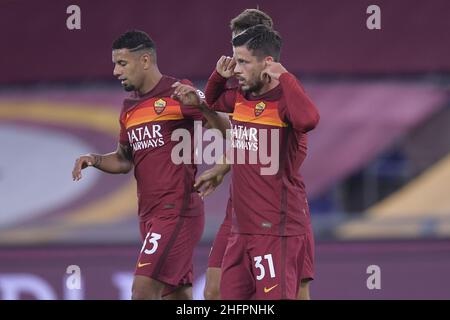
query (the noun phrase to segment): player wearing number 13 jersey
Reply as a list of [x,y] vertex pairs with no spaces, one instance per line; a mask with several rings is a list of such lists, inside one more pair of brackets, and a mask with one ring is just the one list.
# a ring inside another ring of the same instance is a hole
[[[137,263],[135,274],[157,280],[165,284],[166,288],[163,294],[176,290],[177,287],[190,286],[193,280],[192,267],[193,250],[202,235],[204,223],[204,215],[203,202],[193,188],[196,169],[195,165],[175,164],[171,161],[171,150],[179,141],[171,141],[171,133],[180,127],[188,130],[193,137],[193,120],[202,120],[202,115],[193,108],[184,106],[170,97],[174,89],[171,85],[178,81],[168,76],[163,76],[153,89],[142,97],[136,97],[125,100],[120,119],[121,126],[120,143],[131,147],[138,190],[138,206],[140,222],[140,228],[143,244]],[[180,82],[190,84],[187,80]]]
[[[134,166],[134,172],[137,183],[138,203],[141,236],[143,243],[137,263],[132,291],[132,299],[161,299],[164,294],[169,298],[192,299],[192,260],[193,250],[202,235],[204,224],[204,215],[203,202],[193,188],[196,171],[193,161],[189,163],[175,164],[171,157],[173,147],[180,142],[171,140],[172,132],[177,129],[187,130],[191,137],[190,156],[192,161],[194,152],[193,141],[194,120],[221,120],[215,112],[203,113],[196,108],[188,106],[199,98],[199,94],[179,96],[175,91],[180,82],[159,72],[156,62],[156,51],[153,41],[142,31],[130,31],[118,38],[113,45],[114,74],[121,82],[126,91],[134,91],[130,98],[125,99],[120,116],[120,139],[117,151],[104,155],[88,154],[77,159],[73,173],[74,180],[81,179],[81,170],[88,166],[92,166],[109,173],[128,173]],[[192,85],[187,79],[180,83]]]
[[[208,101],[213,110],[231,113],[232,135],[231,144],[235,151],[244,150],[246,160],[244,164],[233,158],[232,171],[232,230],[223,259],[220,289],[222,299],[296,299],[302,270],[301,257],[305,255],[305,243],[310,223],[304,183],[298,171],[306,155],[306,133],[317,125],[319,116],[316,108],[304,92],[297,79],[278,62],[281,48],[281,39],[278,33],[262,25],[258,25],[250,28],[233,38],[234,75],[239,81],[239,87],[235,88],[225,89],[226,80],[216,72],[209,79],[206,91],[206,97],[210,92],[223,92]],[[278,170],[271,174],[263,175],[261,158],[255,163],[250,160],[250,153],[264,148],[278,160]],[[217,86],[223,86],[223,90],[217,90]],[[264,140],[263,130],[268,138]],[[271,132],[279,134],[272,137]],[[277,144],[278,150],[272,147]]]

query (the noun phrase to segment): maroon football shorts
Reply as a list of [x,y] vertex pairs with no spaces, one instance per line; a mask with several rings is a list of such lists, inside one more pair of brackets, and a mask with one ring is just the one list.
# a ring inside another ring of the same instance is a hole
[[135,274],[149,277],[164,283],[167,285],[165,294],[180,286],[191,285],[193,281],[193,252],[194,248],[198,243],[202,235],[204,227],[204,215],[181,216],[173,215],[155,214],[149,220],[140,223],[140,230],[143,243],[136,267]]
[[221,298],[225,300],[264,300],[297,299],[298,290],[300,283],[299,275],[303,269],[303,263],[306,253],[306,235],[292,236],[284,236],[237,234],[231,233],[222,263],[222,274],[220,286]]
[[[225,218],[219,229],[210,252],[208,260],[208,268],[221,268],[223,258],[230,234],[231,234],[231,226],[232,224],[231,217],[232,204],[231,199],[229,199],[227,205]],[[314,279],[314,238],[311,223],[308,228],[308,232],[306,238],[306,243],[305,247],[306,251],[304,257],[300,257],[299,265],[303,265],[303,268],[299,268],[300,273],[299,276],[301,280],[310,280]]]

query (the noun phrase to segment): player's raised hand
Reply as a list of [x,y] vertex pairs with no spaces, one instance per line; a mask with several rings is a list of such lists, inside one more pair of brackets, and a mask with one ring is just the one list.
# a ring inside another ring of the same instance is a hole
[[171,97],[172,98],[187,106],[200,106],[202,101],[202,97],[200,95],[199,90],[191,86],[186,84],[181,84],[180,82],[176,82],[171,86],[175,89]]
[[218,61],[216,66],[216,70],[222,77],[227,78],[234,76],[234,69],[236,65],[236,62],[234,58],[226,56],[221,56],[221,57]]
[[200,196],[203,198],[207,196],[213,192],[222,182],[225,175],[229,170],[229,165],[225,164],[217,165],[212,168],[205,171],[197,178],[194,187],[195,190],[200,192]]
[[268,61],[267,60],[265,69],[261,72],[261,78],[262,80],[267,79],[270,81],[270,79],[273,79],[278,80],[281,75],[287,71],[281,63],[272,61]]
[[83,155],[76,159],[72,173],[72,174],[73,181],[78,181],[82,178],[81,171],[83,169],[84,169],[89,166],[93,166],[96,160],[93,156],[89,155]]

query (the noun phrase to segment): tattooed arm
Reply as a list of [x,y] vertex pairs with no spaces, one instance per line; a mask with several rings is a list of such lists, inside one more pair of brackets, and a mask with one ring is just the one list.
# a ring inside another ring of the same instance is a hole
[[105,172],[114,174],[123,173],[128,173],[133,167],[131,147],[128,145],[121,144],[119,143],[116,151],[114,152],[102,155],[94,154],[89,154],[81,156],[76,160],[72,174],[73,180],[77,181],[81,179],[81,170],[87,167],[91,166]]

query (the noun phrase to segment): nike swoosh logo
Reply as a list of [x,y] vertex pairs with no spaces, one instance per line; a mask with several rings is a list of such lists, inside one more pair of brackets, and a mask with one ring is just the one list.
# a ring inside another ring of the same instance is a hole
[[275,285],[269,288],[264,287],[264,293],[266,293],[266,294],[270,292],[272,290],[278,286],[278,284]]
[[138,266],[138,268],[144,267],[144,266],[152,264],[150,263],[152,262],[146,263],[140,263],[139,261]]

